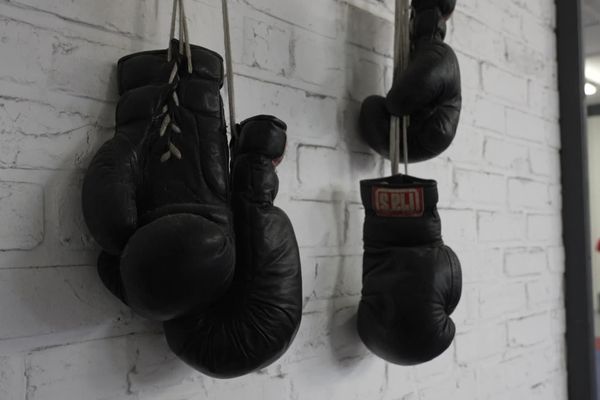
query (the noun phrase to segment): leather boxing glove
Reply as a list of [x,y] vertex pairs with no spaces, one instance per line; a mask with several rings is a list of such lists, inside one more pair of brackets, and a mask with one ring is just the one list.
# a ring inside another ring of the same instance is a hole
[[273,362],[283,354],[293,340],[300,323],[302,311],[302,290],[299,252],[292,226],[285,213],[272,205],[279,187],[274,165],[283,157],[286,141],[285,124],[276,118],[268,116],[258,116],[243,122],[238,128],[239,140],[232,144],[232,202],[234,217],[237,259],[234,279],[228,293],[207,311],[202,311],[165,323],[165,332],[169,346],[179,357],[199,371],[214,377],[225,378],[237,377],[264,367]]
[[361,194],[366,214],[364,234],[363,287],[358,313],[358,332],[363,342],[373,353],[390,362],[402,365],[413,365],[429,361],[442,353],[450,346],[455,334],[455,326],[450,316],[460,300],[462,283],[460,263],[455,253],[442,242],[440,218],[436,206],[438,200],[437,183],[431,180],[424,180],[403,175],[361,182]]
[[455,8],[456,4],[456,0],[413,0],[411,3],[411,7],[417,12],[427,9],[438,8],[444,18],[448,18],[453,12]]
[[[420,162],[436,157],[449,147],[455,136],[459,120],[462,100],[459,64],[454,51],[443,41],[446,30],[446,19],[454,8],[455,1],[420,1],[414,0],[412,4],[414,10],[411,37],[411,48],[409,64],[405,70],[398,75],[387,97],[377,96],[370,96],[363,102],[360,115],[360,129],[363,139],[376,151],[383,156],[389,158],[390,116],[411,116],[408,131],[408,162]],[[448,15],[442,13],[441,6]],[[404,154],[402,147],[400,154]]]
[[83,214],[90,231],[103,250],[98,262],[100,278],[110,290],[139,314],[151,319],[163,321],[178,317],[196,309],[206,307],[226,292],[233,276],[235,257],[232,218],[229,206],[228,161],[229,157],[220,90],[224,75],[222,59],[218,54],[197,46],[191,48],[192,72],[187,71],[187,58],[177,51],[178,41],[172,40],[173,58],[170,62],[166,50],[137,53],[121,59],[118,64],[118,82],[120,97],[117,109],[115,136],[100,148],[86,173],[82,193]]

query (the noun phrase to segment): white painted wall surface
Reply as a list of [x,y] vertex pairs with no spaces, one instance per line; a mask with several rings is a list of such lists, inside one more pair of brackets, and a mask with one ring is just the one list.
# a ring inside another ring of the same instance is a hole
[[[461,0],[449,25],[448,41],[456,50],[462,66],[464,108],[458,136],[452,148],[434,161],[412,166],[412,175],[438,179],[445,240],[458,252],[464,267],[464,296],[454,318],[459,328],[455,343],[440,359],[412,369],[389,365],[369,354],[354,332],[353,321],[361,287],[362,219],[358,180],[387,173],[388,167],[358,139],[356,121],[361,99],[389,88],[391,73],[392,0],[231,0],[231,7],[239,117],[260,113],[273,113],[288,122],[290,139],[287,157],[279,169],[281,188],[278,205],[287,210],[295,226],[301,247],[305,293],[303,322],[293,346],[280,361],[260,373],[231,381],[212,380],[189,369],[168,351],[159,326],[135,317],[103,288],[94,270],[97,249],[83,225],[79,203],[80,180],[95,150],[112,135],[116,97],[115,62],[130,52],[167,46],[170,2],[165,0],[0,0],[0,399],[55,400],[73,399],[152,400],[248,399],[287,400],[403,400],[566,399],[563,287],[564,258],[561,238],[558,104],[553,0]],[[220,0],[188,0],[192,42],[222,51]]]

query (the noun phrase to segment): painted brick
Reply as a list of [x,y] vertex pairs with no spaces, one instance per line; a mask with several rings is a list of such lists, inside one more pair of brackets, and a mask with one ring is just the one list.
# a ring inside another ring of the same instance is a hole
[[512,104],[524,104],[527,98],[527,80],[520,76],[500,69],[489,64],[484,64],[482,68],[482,77],[483,89],[490,94],[509,102]]
[[529,104],[531,109],[536,113],[546,119],[554,118],[558,113],[559,105],[557,89],[546,87],[534,81],[529,81]]
[[559,215],[532,215],[528,217],[527,225],[528,223],[528,237],[533,240],[540,241],[546,241],[555,244],[559,241],[562,235],[562,223]]
[[123,371],[128,371],[134,366],[133,355],[128,347],[128,342],[126,338],[117,338],[77,344],[66,348],[53,348],[33,353],[27,360],[27,369],[28,385],[27,398],[34,400],[57,400],[67,398],[76,398],[83,393],[93,393],[96,398],[112,398],[118,395],[125,395],[128,387],[127,376]]
[[480,246],[474,247],[465,243],[466,249],[461,247],[454,249],[460,254],[460,258],[463,271],[463,278],[465,282],[476,282],[490,280],[501,279],[503,272],[503,263],[502,250],[497,248],[484,248]]
[[452,146],[447,150],[445,154],[451,161],[463,163],[476,164],[480,163],[485,158],[483,152],[484,144],[484,139],[481,133],[481,129],[477,129],[464,123],[460,123],[459,126],[458,131]]
[[555,150],[532,148],[529,153],[530,154],[531,168],[532,172],[537,175],[547,176],[554,180],[559,180],[561,175],[560,168],[560,154]]
[[335,194],[354,190],[357,194],[360,189],[359,183],[361,179],[373,178],[379,175],[377,171],[378,165],[375,158],[372,154],[356,153],[349,155],[340,152],[333,148],[318,146],[302,146],[298,147],[298,170],[297,174],[300,184],[298,196],[302,198],[334,200],[340,196]]
[[556,273],[560,273],[564,272],[565,266],[565,256],[563,247],[551,247],[547,249],[549,267],[550,271]]
[[492,165],[497,167],[523,174],[529,172],[529,158],[528,149],[521,144],[497,138],[489,137],[485,139],[484,155],[484,159]]
[[510,38],[506,38],[506,55],[508,64],[513,71],[517,71],[521,74],[529,77],[542,76],[546,78],[549,83],[556,85],[556,71],[553,69],[555,64],[549,64],[545,62],[545,54],[541,52],[537,49],[529,46],[521,41]]
[[542,210],[550,206],[549,190],[547,184],[525,179],[518,178],[508,180],[509,203],[513,209],[520,211],[528,209]]
[[[506,198],[507,194],[506,187],[506,181],[504,177],[500,175],[487,173],[483,173],[476,171],[471,171],[457,170],[455,173],[456,197],[460,199],[469,202],[475,202],[481,204],[500,205],[506,203]],[[483,186],[487,189],[482,190]]]
[[548,123],[540,118],[517,109],[507,108],[506,111],[506,133],[510,136],[538,142],[544,142],[546,135],[546,131]]
[[502,105],[493,101],[489,97],[476,96],[473,103],[473,123],[476,127],[488,129],[495,132],[504,133],[507,124],[509,120],[504,115],[505,107]]
[[482,318],[489,318],[504,317],[508,314],[519,312],[525,308],[527,303],[526,290],[524,283],[517,282],[515,283],[498,283],[481,285],[480,308],[480,313]]
[[344,76],[343,69],[344,54],[337,41],[328,39],[311,32],[296,30],[292,39],[290,52],[293,59],[293,76],[299,79],[319,86],[332,88],[334,90],[338,89],[341,80]]
[[508,339],[510,346],[527,346],[542,342],[548,338],[549,332],[549,326],[550,322],[548,314],[542,314],[522,318],[508,322]]
[[516,214],[489,212],[480,212],[478,216],[478,224],[479,240],[484,242],[515,241],[520,240],[525,237],[527,226],[527,220],[525,216],[521,214]]
[[288,136],[313,143],[335,143],[337,127],[337,106],[334,99],[311,94],[301,90],[274,84],[270,84],[247,78],[236,79],[236,102],[240,119],[257,115],[267,112],[285,121],[288,125]]
[[256,10],[264,14],[276,17],[290,23],[300,26],[309,31],[314,32],[327,37],[335,37],[337,32],[336,17],[339,13],[337,3],[325,1],[321,1],[308,7],[293,0],[282,0],[278,1],[266,0],[254,0],[244,11]]
[[346,89],[350,98],[355,101],[361,102],[366,98],[372,95],[383,95],[390,89],[386,84],[385,69],[381,57],[374,56],[361,49],[349,49],[347,56],[346,82],[347,86]]
[[561,275],[555,275],[543,279],[534,281],[527,283],[527,295],[530,306],[537,306],[552,302],[557,303],[563,300],[564,296],[563,293],[563,281]]
[[544,250],[539,248],[537,249],[519,249],[508,251],[505,256],[504,264],[505,271],[508,276],[519,276],[524,275],[539,274],[547,269],[547,259]]
[[457,335],[456,340],[456,355],[458,363],[467,365],[473,361],[485,358],[501,352],[506,346],[506,329],[501,325],[482,325],[467,333]]
[[345,220],[345,245],[358,252],[362,251],[363,244],[362,235],[364,220],[365,216],[363,204],[350,203],[346,205]]
[[14,352],[20,348],[19,340],[38,336],[37,345],[31,345],[31,348],[54,344],[58,340],[86,339],[94,330],[107,334],[125,332],[130,328],[141,328],[132,320],[130,311],[110,295],[99,280],[94,267],[64,267],[60,268],[26,269],[12,269],[0,270],[0,297],[7,311],[3,315],[4,322],[0,327],[0,353],[6,353],[5,348],[11,348],[11,340],[16,343],[12,345]]
[[348,29],[348,33],[347,40],[351,43],[363,48],[391,57],[393,53],[393,24],[386,20],[378,17],[362,9],[353,6],[349,6],[347,15]]
[[452,34],[450,43],[455,46],[458,50],[478,59],[494,62],[501,62],[505,49],[504,41],[502,40],[502,36],[492,30],[484,23],[462,13],[455,13],[452,21],[454,29]]
[[453,245],[470,244],[477,240],[477,220],[476,215],[473,211],[467,210],[458,210],[440,209],[439,211],[442,221],[442,232],[444,236],[450,238],[448,244]]
[[13,182],[0,182],[0,220],[3,222],[0,226],[0,250],[9,250],[13,249],[24,250],[32,249],[41,243],[44,238],[44,217],[43,188],[36,184]]
[[318,278],[314,290],[317,298],[322,298],[326,299],[335,297],[353,295],[359,295],[362,288],[362,256],[355,256],[353,257],[327,257],[317,258],[317,263],[315,273]]
[[19,356],[14,356],[12,357],[0,357],[0,396],[4,399],[25,399],[26,397],[25,362],[23,358]]
[[289,49],[289,44],[292,39],[292,33],[290,29],[286,27],[282,27],[254,19],[246,16],[243,21],[244,28],[243,33],[244,43],[242,55],[242,59],[244,63],[255,68],[268,70],[284,76],[290,75],[292,67],[292,61]]
[[338,203],[332,203],[313,201],[295,201],[293,209],[287,209],[290,218],[294,226],[300,247],[323,247],[339,245],[343,239],[343,228],[340,222],[340,218],[343,213]]

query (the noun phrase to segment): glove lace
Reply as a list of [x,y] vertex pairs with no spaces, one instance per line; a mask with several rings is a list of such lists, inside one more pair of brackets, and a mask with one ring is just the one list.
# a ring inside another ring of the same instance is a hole
[[[180,106],[177,90],[180,80],[179,73],[179,62],[181,58],[174,58],[172,42],[175,37],[175,28],[177,20],[177,16],[179,13],[179,53],[181,56],[185,55],[187,60],[187,72],[192,75],[193,69],[190,40],[189,39],[189,33],[184,4],[184,0],[174,0],[170,34],[170,38],[167,57],[168,63],[173,62],[173,67],[167,84],[172,85],[172,95],[162,110],[163,118],[158,136],[163,137],[169,132],[173,132],[180,135],[182,131],[175,121],[174,111]],[[174,145],[169,135],[166,152],[161,155],[160,162],[165,163],[173,156],[178,159],[182,159],[182,152]]]

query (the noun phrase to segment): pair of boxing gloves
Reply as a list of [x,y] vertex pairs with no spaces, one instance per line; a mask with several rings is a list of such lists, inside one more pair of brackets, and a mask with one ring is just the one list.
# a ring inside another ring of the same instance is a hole
[[[457,256],[442,240],[440,219],[436,206],[438,199],[437,182],[402,175],[361,182],[361,197],[365,208],[363,278],[363,290],[358,312],[358,332],[365,345],[374,353],[386,360],[397,364],[412,365],[428,361],[438,356],[450,346],[455,334],[455,326],[450,317],[461,297],[462,278],[460,263]],[[399,74],[387,96],[372,96],[363,101],[360,117],[361,136],[375,151],[389,158],[391,116],[409,116],[410,122],[407,134],[408,149],[408,162],[419,162],[438,156],[450,146],[456,133],[461,109],[461,89],[459,65],[455,53],[444,41],[447,20],[455,8],[455,0],[412,0],[411,44],[410,59],[406,70]]]
[[83,215],[93,236],[102,248],[98,263],[98,272],[105,286],[138,314],[152,320],[162,321],[168,345],[181,359],[205,374],[222,378],[239,376],[266,366],[283,354],[297,333],[302,313],[302,291],[299,252],[292,225],[284,212],[272,205],[279,189],[274,167],[283,155],[286,144],[286,125],[275,117],[259,116],[246,120],[237,126],[238,137],[228,146],[222,99],[220,93],[224,78],[223,61],[220,55],[198,46],[191,46],[192,72],[186,70],[187,58],[178,52],[179,42],[173,39],[171,46],[174,58],[168,62],[167,50],[138,53],[122,58],[118,64],[118,82],[120,97],[117,108],[115,136],[100,148],[87,171],[82,190]]
[[[168,345],[179,357],[202,373],[222,378],[239,376],[269,365],[286,351],[298,330],[302,312],[302,288],[298,247],[291,223],[283,211],[272,205],[279,187],[275,167],[285,153],[286,124],[272,116],[257,116],[237,125],[237,136],[228,148],[222,100],[219,93],[223,83],[223,62],[218,54],[197,46],[191,47],[192,73],[176,66],[186,64],[185,56],[177,53],[178,42],[171,42],[174,58],[169,62],[165,51],[140,52],[118,61],[119,98],[115,136],[100,148],[87,171],[82,192],[83,213],[90,231],[103,250],[98,260],[98,273],[108,289],[140,315],[163,322]],[[364,282],[363,297],[359,306],[358,327],[361,338],[370,349],[387,360],[403,365],[430,360],[447,348],[455,330],[449,317],[460,296],[460,268],[456,255],[442,245],[435,183],[402,176],[360,183],[366,211]],[[417,137],[437,123],[446,100],[432,97],[426,106],[437,111],[428,116],[418,111],[423,121],[421,132],[412,124],[411,135]],[[384,142],[390,112],[387,107],[368,117],[371,100],[366,101],[361,116],[364,128],[365,116],[384,127],[370,132]],[[422,43],[434,53],[444,48],[437,27],[434,35]],[[438,134],[453,137],[452,124],[439,127]],[[433,148],[426,139],[420,139],[429,155]],[[411,63],[420,59],[416,44]],[[422,155],[422,148],[416,145],[409,150]]]

